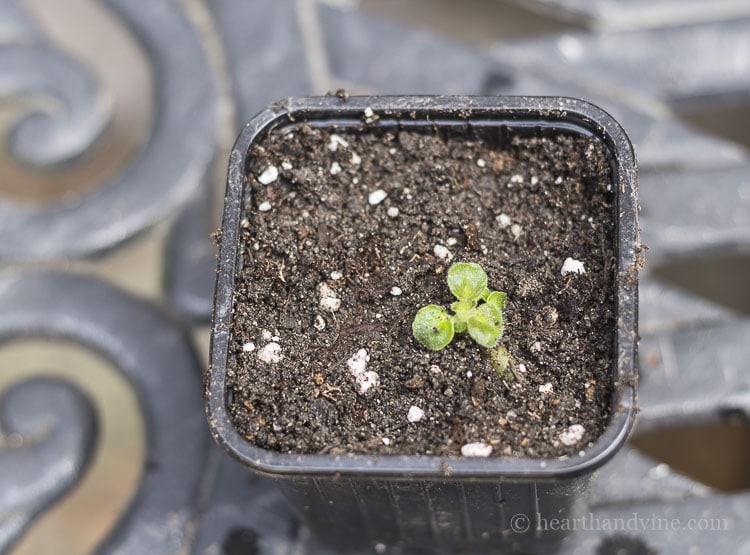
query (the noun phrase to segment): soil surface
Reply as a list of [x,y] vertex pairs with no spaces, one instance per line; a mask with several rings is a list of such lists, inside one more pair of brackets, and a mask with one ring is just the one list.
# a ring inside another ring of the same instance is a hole
[[[583,135],[502,132],[494,136],[438,136],[435,131],[331,130],[302,126],[267,136],[263,147],[252,147],[241,233],[244,267],[238,271],[228,376],[231,415],[236,428],[256,446],[287,453],[360,453],[458,455],[466,444],[480,442],[493,447],[491,456],[568,457],[590,447],[607,425],[612,392],[611,373],[615,358],[614,243],[615,231],[609,155],[598,141]],[[430,303],[448,307],[454,299],[446,285],[446,269],[455,261],[477,262],[488,272],[490,288],[508,293],[501,344],[507,349],[515,378],[502,377],[492,366],[488,352],[462,333],[440,352],[428,351],[412,337],[411,324],[417,309]],[[376,373],[380,382],[363,394],[349,366],[359,357],[363,370]],[[583,263],[586,273],[560,273],[567,257]]]

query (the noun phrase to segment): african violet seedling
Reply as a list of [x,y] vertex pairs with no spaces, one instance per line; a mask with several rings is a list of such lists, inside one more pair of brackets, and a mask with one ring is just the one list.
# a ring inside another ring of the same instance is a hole
[[481,266],[475,263],[456,263],[451,266],[447,274],[447,280],[450,291],[458,300],[450,305],[454,314],[450,314],[443,306],[429,305],[418,310],[412,325],[413,334],[424,346],[432,350],[440,350],[449,344],[456,333],[467,332],[480,345],[486,347],[494,347],[503,333],[502,311],[506,302],[506,293],[490,290],[487,286],[488,278]]

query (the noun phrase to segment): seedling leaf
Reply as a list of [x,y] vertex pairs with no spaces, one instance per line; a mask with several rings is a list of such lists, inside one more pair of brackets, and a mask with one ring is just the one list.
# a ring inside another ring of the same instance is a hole
[[503,330],[502,313],[496,306],[489,304],[483,304],[477,308],[475,312],[467,322],[468,332],[471,337],[479,344],[485,347],[494,347],[497,343],[502,334]]
[[447,278],[448,286],[453,295],[461,301],[468,302],[479,300],[486,289],[488,280],[487,276],[483,269],[477,263],[457,263],[452,265],[448,271]]
[[505,307],[507,301],[507,297],[506,293],[498,291],[492,291],[486,299],[486,303],[495,306],[502,311]]
[[451,310],[456,314],[456,318],[460,321],[465,322],[469,317],[473,310],[476,306],[476,301],[457,301],[451,304]]
[[435,305],[429,305],[420,309],[417,313],[412,325],[412,329],[414,337],[427,348],[433,350],[440,350],[450,343],[454,335],[454,325],[451,318],[443,307]]

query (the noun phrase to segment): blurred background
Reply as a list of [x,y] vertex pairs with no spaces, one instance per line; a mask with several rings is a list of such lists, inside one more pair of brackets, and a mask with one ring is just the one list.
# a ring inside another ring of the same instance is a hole
[[109,553],[323,553],[293,519],[271,484],[246,474],[213,445],[204,422],[200,376],[206,365],[215,252],[208,235],[219,226],[228,151],[241,126],[273,100],[345,89],[351,94],[505,94],[577,96],[600,105],[623,124],[638,151],[643,241],[650,247],[641,286],[641,412],[632,443],[595,477],[589,509],[599,516],[628,515],[635,510],[658,515],[719,517],[733,523],[728,531],[580,533],[564,548],[573,553],[750,553],[750,542],[742,531],[750,511],[750,373],[750,291],[750,2],[739,0],[53,0],[0,0],[0,341],[0,552],[15,555]]

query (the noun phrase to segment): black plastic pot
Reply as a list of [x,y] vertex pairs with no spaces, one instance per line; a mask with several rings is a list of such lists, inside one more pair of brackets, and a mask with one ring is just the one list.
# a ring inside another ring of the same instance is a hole
[[[231,152],[215,298],[210,367],[206,385],[208,419],[216,440],[233,456],[253,470],[278,478],[283,491],[301,517],[325,543],[348,553],[401,546],[405,553],[517,550],[538,553],[550,553],[568,532],[550,529],[550,519],[570,518],[578,514],[584,489],[592,472],[615,454],[625,441],[635,416],[638,238],[635,158],[631,144],[620,125],[601,109],[582,101],[568,98],[435,96],[431,97],[353,97],[345,100],[334,97],[287,99],[262,112],[244,128]],[[487,126],[510,130],[559,130],[596,136],[611,152],[617,224],[617,362],[612,366],[613,400],[610,423],[596,444],[582,455],[564,460],[513,458],[444,458],[428,456],[379,456],[287,455],[256,448],[236,431],[227,414],[226,369],[230,336],[235,272],[242,263],[238,239],[249,145],[262,139],[271,129],[307,123],[325,127],[361,126],[367,108],[380,118],[372,125],[390,128],[452,126],[460,132]]]

